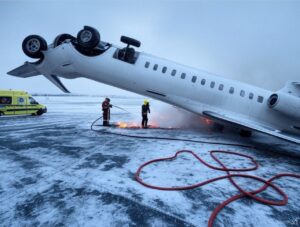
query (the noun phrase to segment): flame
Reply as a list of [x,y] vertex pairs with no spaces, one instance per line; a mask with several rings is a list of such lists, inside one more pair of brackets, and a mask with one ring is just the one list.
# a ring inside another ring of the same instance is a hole
[[125,122],[118,122],[118,124],[117,124],[119,128],[141,128],[141,126],[134,122],[129,123]]
[[203,124],[208,125],[212,125],[213,123],[213,121],[207,118],[201,117],[200,120]]
[[[135,122],[118,122],[117,124],[118,128],[127,129],[137,129],[142,128],[141,125]],[[158,124],[155,122],[151,122],[151,125],[148,125],[148,128],[159,128]]]

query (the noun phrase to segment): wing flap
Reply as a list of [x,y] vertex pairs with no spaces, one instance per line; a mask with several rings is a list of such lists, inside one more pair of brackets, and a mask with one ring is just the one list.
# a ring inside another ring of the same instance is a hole
[[300,138],[296,135],[284,134],[286,133],[279,131],[281,130],[274,129],[268,126],[259,124],[250,120],[243,118],[234,117],[216,113],[214,112],[209,111],[205,111],[204,110],[203,115],[213,119],[218,120],[224,121],[238,126],[241,127],[253,130],[267,134],[282,139],[295,143],[300,144]]
[[18,77],[25,78],[35,76],[41,75],[41,73],[40,72],[36,70],[35,64],[27,62],[26,61],[23,65],[16,68],[8,72],[7,74]]

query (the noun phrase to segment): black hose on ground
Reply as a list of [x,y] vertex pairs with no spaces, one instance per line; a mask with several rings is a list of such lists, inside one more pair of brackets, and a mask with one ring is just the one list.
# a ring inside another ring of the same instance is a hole
[[258,149],[254,146],[241,144],[232,143],[216,142],[207,141],[203,140],[197,140],[178,138],[165,137],[147,136],[143,136],[126,134],[122,133],[112,132],[105,129],[98,130],[94,129],[94,126],[96,122],[102,118],[102,116],[98,118],[91,124],[91,130],[96,132],[100,132],[105,134],[109,134],[119,136],[130,138],[142,139],[149,140],[149,139],[158,140],[178,141],[188,142],[204,144],[219,145],[230,146],[247,148]]

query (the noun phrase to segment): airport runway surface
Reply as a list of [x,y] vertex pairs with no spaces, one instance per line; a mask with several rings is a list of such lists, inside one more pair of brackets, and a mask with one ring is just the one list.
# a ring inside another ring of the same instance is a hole
[[[247,173],[268,179],[278,173],[287,172],[300,173],[300,147],[259,134],[254,134],[252,139],[242,138],[233,132],[214,132],[208,126],[190,129],[185,128],[167,129],[132,129],[95,127],[103,131],[95,132],[90,130],[90,125],[100,114],[101,97],[50,97],[36,96],[37,101],[48,106],[48,112],[39,118],[34,116],[4,118],[0,118],[0,226],[206,226],[211,213],[223,201],[238,193],[237,189],[226,179],[194,189],[182,191],[163,191],[146,188],[135,180],[134,175],[140,165],[151,159],[171,156],[178,150],[185,149],[192,150],[203,159],[213,165],[218,165],[209,155],[210,150],[229,150],[253,156],[260,165],[258,169]],[[284,206],[267,206],[246,197],[230,204],[219,213],[214,226],[300,226],[300,179],[283,178],[273,182],[289,196],[288,204]],[[146,181],[152,184],[163,186],[179,186],[191,184],[225,174],[219,171],[214,171],[202,165],[194,158],[187,154],[183,154],[174,161],[154,164],[144,169],[141,176]],[[128,110],[132,115],[116,108],[112,108],[112,121],[138,122],[142,98],[111,97],[112,103]],[[258,149],[219,145],[199,144],[191,142],[158,140],[152,139],[142,140],[105,133],[110,132],[142,136],[165,137],[243,144],[257,147]],[[252,164],[243,158],[227,155],[218,155],[220,159],[230,167],[241,168]],[[263,184],[249,179],[236,178],[236,182],[245,190],[255,190]],[[272,188],[258,195],[268,199],[281,200],[280,196]],[[152,100],[151,106],[153,115],[160,104]]]

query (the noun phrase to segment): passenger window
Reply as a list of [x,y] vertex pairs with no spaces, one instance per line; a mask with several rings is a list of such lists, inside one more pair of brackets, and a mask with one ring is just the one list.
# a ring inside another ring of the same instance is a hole
[[167,67],[163,67],[162,72],[162,73],[166,73],[167,69]]
[[215,84],[215,82],[213,80],[210,85],[211,88],[214,88]]
[[155,64],[153,68],[153,69],[155,72],[158,68],[158,64]]
[[195,83],[197,79],[197,76],[193,76],[192,78],[192,82]]
[[12,104],[12,97],[6,96],[1,96],[0,99],[0,104]]
[[257,100],[259,103],[263,103],[264,98],[262,96],[258,96]]
[[150,64],[150,62],[146,62],[145,64],[145,68],[149,68]]
[[176,75],[176,70],[172,70],[172,71],[171,75],[174,76]]
[[181,75],[181,79],[185,79],[186,75],[186,73],[182,73]]
[[206,80],[204,79],[201,80],[201,85],[205,85]]
[[249,93],[249,99],[251,99],[252,100],[254,96],[254,94],[253,93]]
[[234,87],[230,87],[229,93],[232,94],[234,94]]
[[224,85],[222,84],[219,85],[219,90],[222,91],[224,87]]
[[240,91],[240,96],[243,97],[245,96],[245,91],[243,90]]

